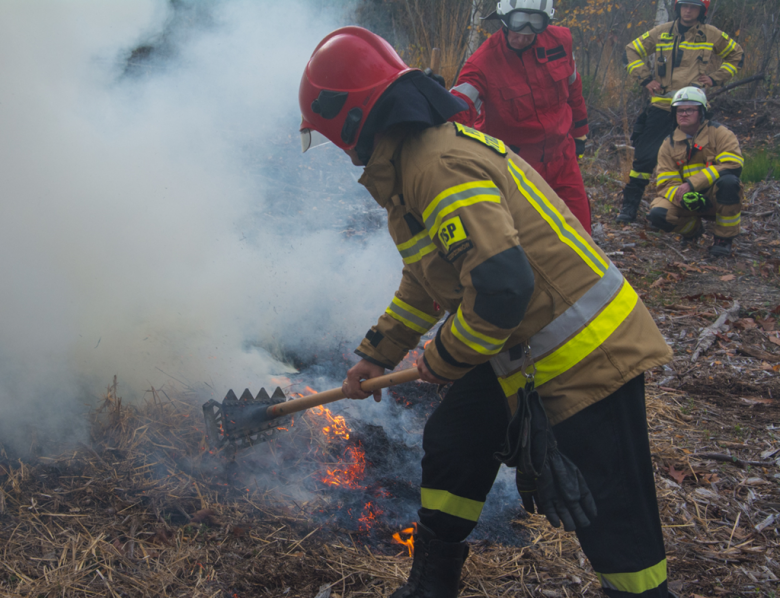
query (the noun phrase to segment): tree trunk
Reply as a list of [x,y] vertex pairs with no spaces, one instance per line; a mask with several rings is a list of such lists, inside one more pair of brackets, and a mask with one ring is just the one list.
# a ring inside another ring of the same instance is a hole
[[666,0],[657,0],[657,10],[655,20],[655,27],[664,24],[670,21],[669,14],[666,3]]

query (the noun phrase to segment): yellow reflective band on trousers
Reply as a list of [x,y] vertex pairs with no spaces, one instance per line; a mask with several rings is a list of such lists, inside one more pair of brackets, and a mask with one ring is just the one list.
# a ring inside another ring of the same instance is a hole
[[659,563],[641,571],[630,573],[612,573],[608,574],[596,573],[603,588],[634,594],[638,595],[658,587],[667,580],[667,562],[665,558]]
[[438,230],[443,218],[461,207],[469,206],[481,202],[487,202],[500,203],[501,199],[500,192],[493,181],[477,181],[462,184],[449,188],[437,195],[423,213],[423,218],[429,235],[433,238]]
[[575,251],[596,274],[600,277],[604,276],[609,266],[602,258],[577,231],[567,224],[563,216],[512,161],[508,160],[509,170],[522,194],[550,226],[561,241]]
[[741,219],[741,212],[735,215],[731,216],[723,216],[720,214],[716,214],[716,225],[725,227],[736,226],[740,225]]
[[[584,359],[600,346],[624,321],[633,310],[638,300],[638,295],[625,279],[620,291],[598,315],[572,338],[547,356],[535,361],[536,372],[535,379],[537,388],[568,370]],[[521,371],[499,380],[506,396],[510,396],[525,384],[525,374]]]
[[426,255],[436,250],[436,247],[429,237],[428,232],[425,230],[415,235],[412,239],[396,246],[405,264],[411,264],[416,262]]
[[644,173],[638,172],[634,170],[630,170],[630,177],[633,178],[648,180],[651,178],[651,173]]
[[508,337],[501,339],[497,339],[480,333],[475,330],[467,323],[463,314],[461,305],[458,309],[457,313],[453,319],[451,330],[454,336],[473,350],[481,354],[488,355],[493,355],[501,351]]
[[423,487],[421,490],[421,504],[423,508],[439,511],[444,513],[470,521],[477,522],[480,516],[484,503],[479,501],[457,496],[444,490],[431,489]]
[[396,297],[394,297],[389,307],[386,309],[386,313],[409,328],[421,334],[425,334],[438,321],[435,317],[425,313],[417,309]]
[[679,231],[681,235],[686,236],[697,228],[699,222],[693,217],[689,222],[682,227]]

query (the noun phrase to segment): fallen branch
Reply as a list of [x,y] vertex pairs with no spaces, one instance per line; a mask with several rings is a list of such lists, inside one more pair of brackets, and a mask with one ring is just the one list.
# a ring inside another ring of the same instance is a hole
[[777,363],[780,362],[780,356],[775,355],[765,351],[747,345],[743,345],[737,350],[745,355],[773,363]]
[[691,357],[691,361],[695,362],[702,353],[706,352],[713,343],[718,333],[723,331],[729,319],[736,320],[740,309],[739,302],[735,301],[733,305],[719,316],[714,323],[709,326],[704,328],[700,331],[694,351]]
[[715,97],[727,91],[742,85],[758,80],[763,80],[765,77],[764,73],[760,73],[735,82],[723,87],[720,89],[710,93],[708,99],[711,100]]
[[763,461],[743,460],[731,455],[716,453],[693,453],[691,457],[727,462],[732,463],[740,467],[755,466],[772,466],[776,463],[772,461]]

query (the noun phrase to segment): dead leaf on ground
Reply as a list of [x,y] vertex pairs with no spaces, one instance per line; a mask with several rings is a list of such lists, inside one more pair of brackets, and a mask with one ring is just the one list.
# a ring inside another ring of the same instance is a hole
[[675,480],[678,484],[682,484],[683,480],[690,475],[690,471],[680,471],[676,470],[675,465],[671,464],[666,467],[666,470],[670,477]]
[[756,328],[757,324],[753,318],[741,318],[734,323],[734,326],[743,330],[747,330]]
[[780,338],[778,338],[774,336],[769,336],[768,339],[771,343],[773,343],[777,345],[780,345]]
[[650,288],[656,288],[664,285],[669,283],[669,281],[662,277],[654,281],[650,286]]
[[772,331],[775,329],[776,321],[774,318],[769,317],[765,319],[757,319],[756,322],[758,324],[766,331]]
[[720,280],[725,282],[733,280],[736,278],[735,275],[731,274],[730,274],[720,277]]

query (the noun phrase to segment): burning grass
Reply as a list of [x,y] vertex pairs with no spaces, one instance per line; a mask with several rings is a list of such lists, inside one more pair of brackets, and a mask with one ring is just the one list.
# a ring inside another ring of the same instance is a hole
[[[381,512],[369,511],[367,523],[371,529],[346,530],[335,521],[313,517],[332,500],[329,476],[348,472],[318,468],[320,490],[304,502],[277,489],[244,486],[234,466],[207,452],[198,419],[198,401],[189,396],[169,397],[153,390],[141,406],[127,408],[116,395],[114,384],[93,417],[91,446],[81,445],[69,453],[32,462],[0,461],[0,531],[3,549],[0,571],[0,593],[7,596],[274,596],[309,597],[384,596],[403,581],[410,563],[408,548],[391,539],[400,529],[384,524]],[[719,415],[714,407],[680,391],[651,390],[648,407],[660,501],[673,580],[685,580],[685,589],[704,595],[734,595],[735,588],[763,593],[776,585],[778,572],[777,512],[780,508],[775,463],[777,445],[751,430],[743,442],[727,444],[712,437]],[[488,541],[476,541],[465,568],[463,596],[598,596],[598,584],[573,536],[553,530],[542,518],[533,516],[518,521],[527,536],[528,546],[510,547]],[[272,443],[278,461],[267,464],[273,470],[291,457],[283,451],[285,443],[296,443],[295,435],[311,436],[309,457],[325,464],[333,455],[324,428],[338,429],[338,417],[322,413],[300,418],[289,433]],[[360,502],[372,505],[370,491],[355,476],[338,491],[357,494]],[[344,462],[366,466],[365,461],[343,452]]]

